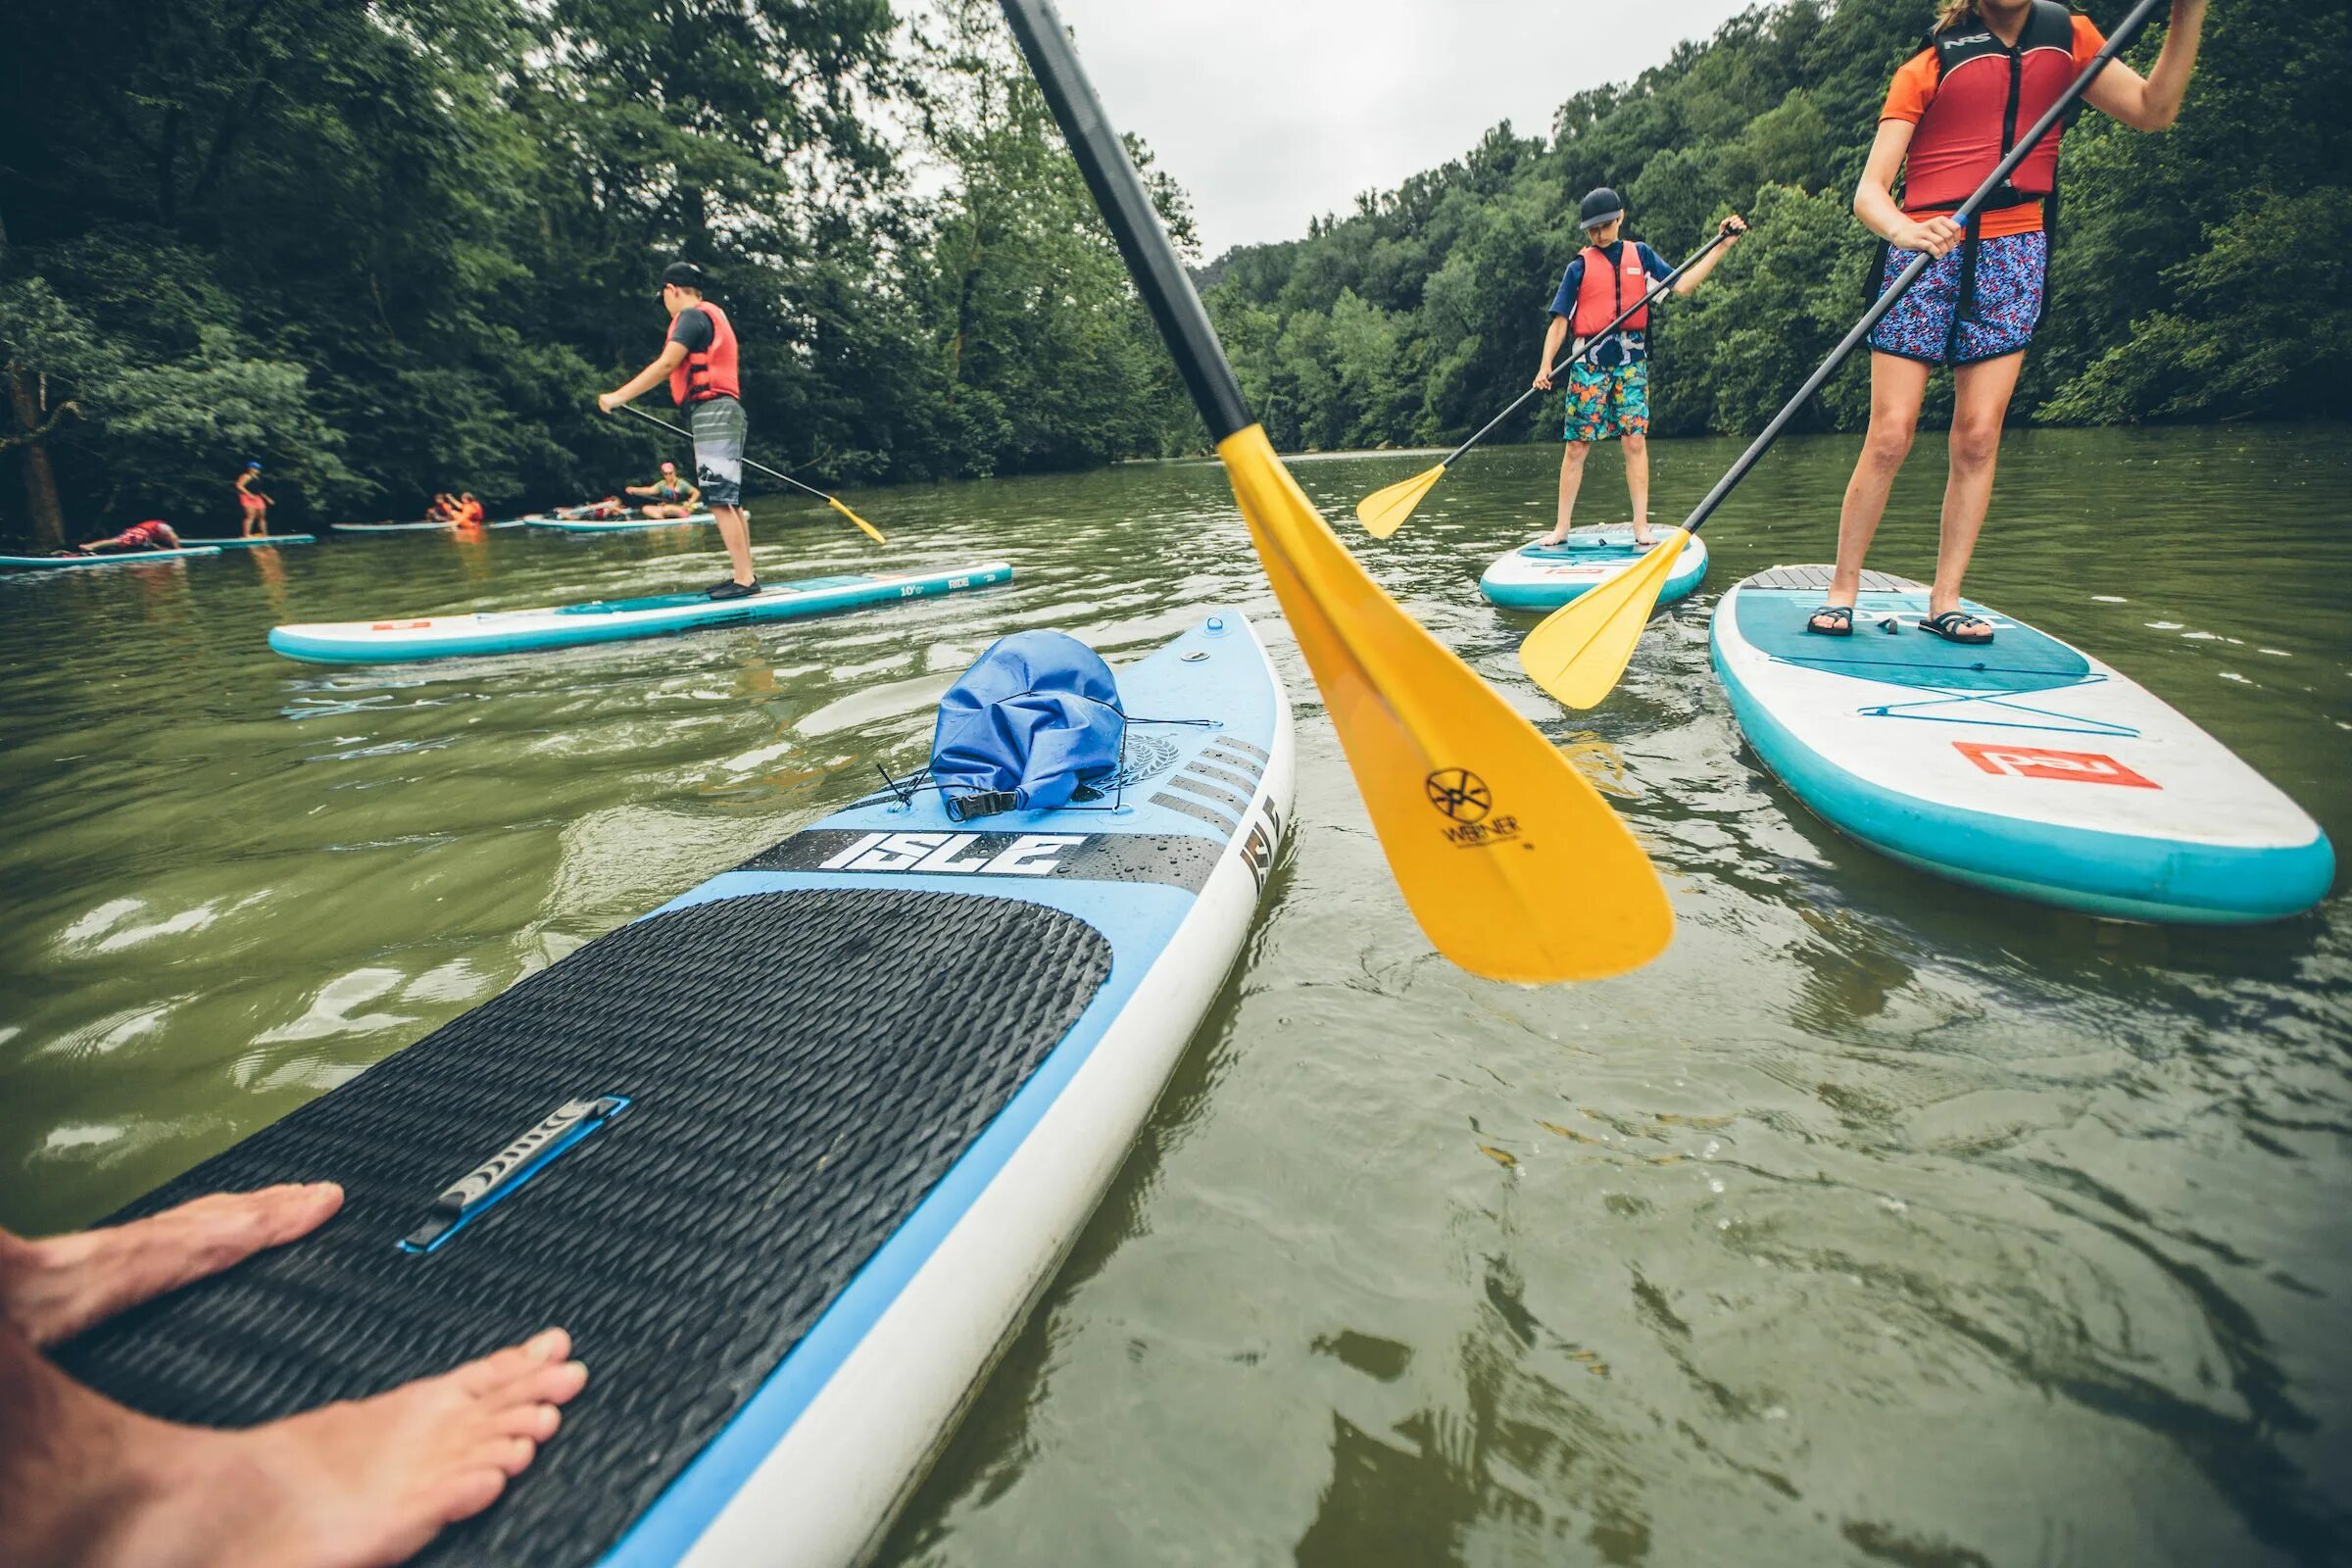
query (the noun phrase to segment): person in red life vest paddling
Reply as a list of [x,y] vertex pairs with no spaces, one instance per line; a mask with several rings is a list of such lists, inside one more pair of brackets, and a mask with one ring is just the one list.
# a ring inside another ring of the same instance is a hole
[[436,493],[425,514],[425,520],[439,522],[457,522],[461,514],[461,507],[456,498],[446,493]]
[[486,508],[469,492],[462,494],[458,501],[455,520],[463,527],[481,527],[486,521]]
[[627,494],[649,500],[641,510],[647,518],[685,518],[700,510],[702,496],[699,488],[679,477],[674,463],[662,462],[658,481],[648,485],[625,487]]
[[[1555,385],[1551,371],[1571,331],[1582,354],[1567,369],[1567,410],[1556,525],[1541,543],[1557,545],[1568,535],[1586,463],[1594,443],[1616,435],[1622,442],[1637,543],[1651,545],[1647,514],[1649,478],[1645,437],[1648,427],[1646,308],[1641,309],[1597,345],[1589,341],[1673,270],[1647,244],[1622,239],[1624,205],[1614,190],[1601,186],[1585,197],[1579,219],[1589,243],[1567,267],[1554,299],[1534,386],[1548,390]],[[1725,219],[1720,229],[1732,238],[1694,263],[1674,285],[1676,295],[1689,295],[1714,269],[1745,226],[1736,215]]]
[[[1947,0],[1929,44],[1896,71],[1854,199],[1853,212],[1886,245],[1873,296],[1922,252],[1937,259],[1870,333],[1872,400],[1865,445],[1842,501],[1836,570],[1826,602],[1808,620],[1808,631],[1849,636],[1865,557],[1913,436],[1929,378],[1940,365],[1952,368],[1954,398],[1937,566],[1923,630],[1950,641],[1978,645],[1992,640],[1991,624],[1960,609],[1961,584],[1988,507],[2002,426],[2029,342],[2043,316],[2060,135],[2056,128],[1965,227],[1949,218],[2105,43],[2097,27],[2055,0]],[[2149,75],[2144,78],[2119,61],[2108,65],[2084,93],[2086,103],[2136,130],[2162,130],[2176,119],[2195,63],[2206,0],[2173,0],[2169,31]]]
[[259,462],[248,462],[237,476],[235,487],[241,510],[241,537],[262,537],[268,534],[267,512],[271,500],[257,489],[263,466]]
[[597,397],[599,409],[608,413],[667,379],[674,402],[687,412],[695,452],[696,483],[718,525],[733,574],[706,591],[714,601],[744,597],[760,591],[751,555],[748,516],[742,506],[741,480],[748,422],[740,398],[737,337],[723,310],[706,299],[704,273],[690,263],[678,262],[664,270],[662,299],[672,319],[662,353],[624,386]]
[[62,556],[143,552],[182,548],[180,538],[169,523],[160,519],[150,519],[135,524],[111,537],[86,543],[74,550],[57,552]]

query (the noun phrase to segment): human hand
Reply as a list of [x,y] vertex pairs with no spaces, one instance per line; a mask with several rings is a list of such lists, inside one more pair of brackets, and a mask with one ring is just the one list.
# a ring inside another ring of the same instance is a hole
[[596,402],[600,412],[610,413],[622,401],[616,392],[607,392],[598,395]]
[[1965,236],[1965,228],[1947,217],[1934,217],[1921,221],[1905,221],[1895,226],[1887,236],[1890,244],[1897,249],[1926,252],[1938,260],[1955,248]]
[[1551,390],[1554,385],[1549,368],[1545,368],[1539,370],[1533,379],[1532,384],[1534,388],[1542,390]]
[[1747,231],[1747,225],[1739,215],[1733,214],[1725,218],[1719,225],[1719,233],[1727,237],[1730,242],[1734,243]]

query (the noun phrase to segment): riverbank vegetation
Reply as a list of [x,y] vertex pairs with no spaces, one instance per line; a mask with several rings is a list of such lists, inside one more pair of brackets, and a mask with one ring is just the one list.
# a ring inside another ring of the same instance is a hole
[[[0,532],[48,544],[147,515],[228,525],[233,471],[254,458],[292,520],[415,514],[434,488],[467,487],[501,509],[605,493],[658,460],[660,438],[595,413],[590,399],[652,356],[662,334],[653,278],[676,255],[705,264],[745,339],[757,452],[836,484],[1025,471],[1196,449],[1201,435],[1034,90],[985,0],[893,10],[888,0],[87,0],[20,30],[0,75],[0,354],[6,355]],[[1677,257],[1732,207],[1758,225],[1704,290],[1665,313],[1656,334],[1660,431],[1752,430],[1859,309],[1867,248],[1845,206],[1887,76],[1927,24],[1920,0],[1798,0],[1752,12],[1632,81],[1578,94],[1541,136],[1498,125],[1466,157],[1309,224],[1301,240],[1229,252],[1201,273],[1244,383],[1280,446],[1324,448],[1451,440],[1524,386],[1584,189],[1610,182],[1628,195],[1633,232]],[[2336,97],[2352,62],[2352,23],[2338,10],[2232,0],[2217,9],[2181,126],[2153,138],[2086,120],[2069,139],[2056,304],[2018,404],[2036,417],[2085,422],[2349,413],[2352,122]],[[1847,373],[1810,414],[1816,427],[1858,424],[1863,381]],[[1162,212],[1189,245],[1184,193],[1155,177]]]

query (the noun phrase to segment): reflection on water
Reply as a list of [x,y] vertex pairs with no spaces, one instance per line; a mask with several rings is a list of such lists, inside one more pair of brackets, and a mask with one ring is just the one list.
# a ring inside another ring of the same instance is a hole
[[[1651,630],[1619,693],[1592,713],[1563,714],[1518,672],[1514,645],[1534,621],[1478,600],[1478,572],[1548,515],[1555,456],[1541,446],[1476,454],[1446,477],[1397,538],[1361,554],[1391,590],[1568,751],[1659,858],[1682,919],[1674,949],[1646,972],[1588,988],[1516,989],[1474,981],[1430,956],[1401,907],[1288,633],[1268,628],[1301,716],[1298,827],[1250,956],[1110,1196],[883,1552],[903,1563],[2324,1562],[2351,1555],[2352,1383],[2344,1343],[2352,983],[2345,900],[2272,928],[2217,932],[2116,926],[1940,884],[1840,839],[1753,766],[1707,669],[1705,619],[1722,587],[1766,564],[1822,559],[1853,446],[1825,439],[1778,451],[1709,528],[1715,575]],[[270,622],[517,606],[701,585],[714,573],[709,539],[396,536],[0,586],[0,776],[12,821],[0,857],[0,1222],[39,1228],[84,1220],[276,1116],[487,995],[921,759],[936,693],[997,634],[1054,624],[1132,656],[1217,599],[1273,613],[1215,465],[1185,464],[851,497],[892,535],[891,564],[1009,558],[1015,586],[790,626],[382,671],[294,666],[261,645]],[[2209,727],[2352,844],[2352,557],[2342,430],[2027,434],[2008,453],[1974,592],[2113,662]],[[778,504],[760,514],[763,576],[815,575],[872,558],[829,514]],[[1902,484],[1875,564],[1924,573],[1941,469],[1926,451]],[[1300,481],[1335,519],[1428,454],[1307,463]],[[1703,491],[1735,447],[1655,443],[1660,516]],[[1591,521],[1622,491],[1605,456],[1586,488]]]

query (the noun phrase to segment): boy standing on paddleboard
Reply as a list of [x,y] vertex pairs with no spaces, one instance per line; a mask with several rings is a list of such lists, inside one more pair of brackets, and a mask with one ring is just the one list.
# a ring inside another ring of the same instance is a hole
[[[1927,46],[1896,71],[1853,202],[1854,213],[1884,243],[1873,298],[1923,251],[1937,259],[1870,333],[1872,397],[1867,438],[1841,506],[1837,564],[1827,602],[1807,620],[1809,632],[1849,636],[1864,560],[1912,438],[1928,380],[1938,366],[1952,367],[1954,403],[1936,571],[1923,630],[1960,644],[1989,643],[1992,625],[1959,608],[1962,580],[1988,507],[2002,426],[2030,340],[2043,316],[2050,236],[2044,205],[2054,213],[2060,126],[2051,133],[1965,227],[1945,216],[1961,206],[2104,45],[2098,27],[2055,0],[1947,0]],[[2206,0],[2173,0],[2169,31],[2147,78],[2118,61],[2107,65],[2082,95],[2091,106],[2136,129],[2159,130],[2174,122],[2193,71]],[[1899,175],[1905,191],[1900,205],[1891,193]]]
[[676,405],[687,411],[695,451],[697,484],[719,528],[733,570],[731,576],[707,590],[709,599],[725,600],[749,596],[760,590],[751,554],[747,514],[742,506],[741,483],[748,422],[740,398],[737,338],[724,311],[705,298],[705,276],[695,265],[679,261],[664,269],[662,299],[672,319],[662,354],[621,388],[598,396],[599,409],[609,413],[666,379]]
[[[1555,546],[1567,538],[1585,466],[1594,443],[1617,435],[1624,455],[1637,544],[1654,544],[1648,528],[1646,306],[1595,346],[1587,343],[1674,270],[1645,243],[1623,240],[1624,204],[1614,190],[1600,186],[1584,198],[1579,220],[1589,243],[1567,267],[1553,301],[1534,386],[1548,390],[1564,339],[1573,331],[1580,354],[1567,371],[1567,411],[1556,524],[1541,543]],[[1745,226],[1735,214],[1719,225],[1728,240],[1696,261],[1674,285],[1676,295],[1689,295],[1714,269]]]

